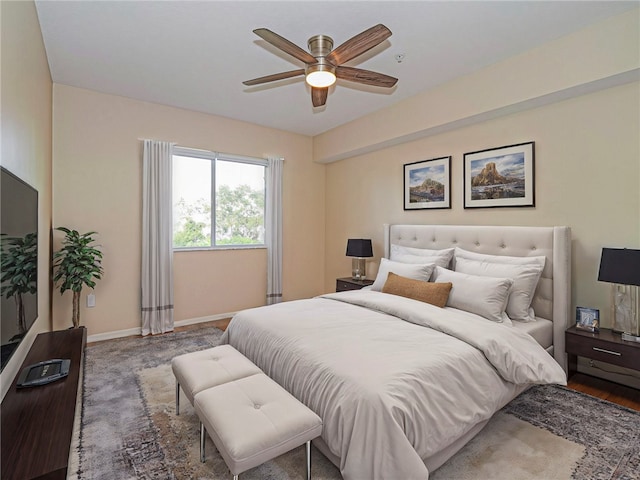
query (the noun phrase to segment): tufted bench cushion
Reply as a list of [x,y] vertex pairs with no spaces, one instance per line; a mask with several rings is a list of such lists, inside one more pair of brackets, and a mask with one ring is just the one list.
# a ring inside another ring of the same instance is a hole
[[310,474],[310,441],[320,435],[322,430],[322,419],[266,375],[262,373],[201,391],[195,395],[194,406],[201,423],[201,459],[204,463],[204,428],[208,432],[234,477],[307,442],[307,478]]
[[172,368],[176,381],[176,413],[179,414],[179,391],[181,387],[191,403],[193,404],[195,394],[208,388],[253,375],[263,373],[260,369],[239,352],[229,345],[223,345],[208,349],[177,356],[172,359]]

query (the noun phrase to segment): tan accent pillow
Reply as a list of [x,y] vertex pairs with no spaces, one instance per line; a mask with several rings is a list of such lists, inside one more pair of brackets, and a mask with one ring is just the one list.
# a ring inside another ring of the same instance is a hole
[[382,292],[410,298],[434,305],[442,308],[446,305],[452,286],[452,282],[441,283],[427,282],[408,278],[389,272],[387,279],[382,289]]

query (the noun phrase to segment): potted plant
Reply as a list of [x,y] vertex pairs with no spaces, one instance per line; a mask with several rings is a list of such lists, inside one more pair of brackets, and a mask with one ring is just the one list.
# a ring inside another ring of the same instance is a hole
[[13,297],[16,305],[18,332],[21,336],[26,333],[26,329],[23,295],[28,294],[37,294],[37,233],[30,233],[22,237],[2,237],[1,279],[0,295],[8,299]]
[[91,244],[95,241],[93,237],[97,232],[89,232],[81,235],[78,231],[62,227],[55,228],[65,233],[62,243],[63,247],[59,251],[55,252],[53,257],[54,267],[54,283],[59,284],[61,295],[67,290],[73,291],[73,307],[72,320],[74,328],[78,328],[80,323],[80,298],[82,289],[84,285],[94,289],[96,279],[100,279],[103,272],[101,261],[103,256],[101,251]]

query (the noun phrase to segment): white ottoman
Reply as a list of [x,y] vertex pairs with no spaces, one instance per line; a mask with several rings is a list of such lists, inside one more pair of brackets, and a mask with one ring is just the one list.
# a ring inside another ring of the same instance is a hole
[[201,462],[205,460],[204,452],[205,434],[206,429],[236,480],[239,474],[306,443],[307,465],[307,479],[310,479],[310,441],[322,433],[322,419],[266,375],[262,373],[204,390],[195,395],[194,406],[201,423]]
[[260,369],[230,345],[223,345],[208,349],[177,356],[172,359],[172,368],[176,381],[176,414],[179,415],[179,393],[181,387],[191,403],[193,404],[195,394],[205,389],[253,375],[263,373]]

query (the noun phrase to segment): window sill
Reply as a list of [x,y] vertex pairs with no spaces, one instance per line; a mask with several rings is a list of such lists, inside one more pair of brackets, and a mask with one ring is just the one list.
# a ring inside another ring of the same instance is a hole
[[211,251],[234,250],[246,250],[267,249],[266,245],[224,245],[226,246],[204,247],[196,247],[174,248],[172,252],[176,253],[200,251]]

